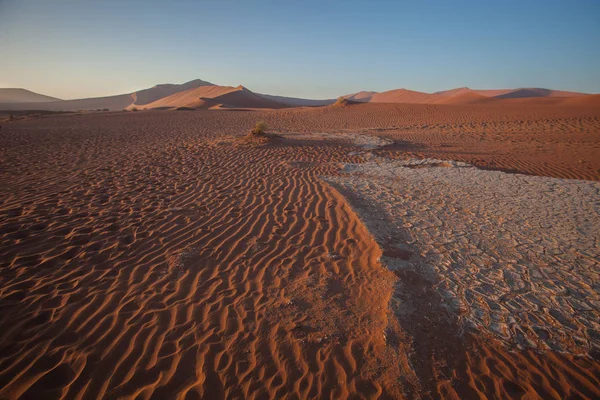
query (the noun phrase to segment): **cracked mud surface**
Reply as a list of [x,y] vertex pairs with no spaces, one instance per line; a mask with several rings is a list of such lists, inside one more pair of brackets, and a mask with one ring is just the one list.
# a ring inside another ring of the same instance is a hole
[[600,350],[600,286],[599,282],[600,228],[600,183],[530,176],[480,170],[465,163],[433,160],[419,160],[391,162],[381,157],[362,164],[345,164],[343,175],[328,180],[357,195],[365,205],[371,205],[384,214],[361,213],[361,217],[381,244],[402,237],[407,238],[408,246],[415,255],[407,261],[395,260],[389,264],[392,269],[413,270],[431,278],[447,310],[458,315],[461,327],[487,331],[511,346],[566,351],[573,354],[597,355]]

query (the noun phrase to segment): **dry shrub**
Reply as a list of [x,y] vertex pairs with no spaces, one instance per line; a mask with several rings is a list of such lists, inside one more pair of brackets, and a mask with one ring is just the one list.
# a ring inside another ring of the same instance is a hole
[[339,96],[334,104],[334,106],[345,106],[350,104],[350,101],[344,97],[342,96]]
[[252,135],[261,136],[266,134],[267,124],[263,121],[258,121],[255,126],[252,130],[251,133]]

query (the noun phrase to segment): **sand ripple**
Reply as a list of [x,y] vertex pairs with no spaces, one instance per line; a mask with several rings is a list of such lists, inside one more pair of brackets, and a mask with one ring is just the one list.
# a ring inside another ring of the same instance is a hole
[[[595,203],[578,202],[590,189],[582,184],[548,185],[518,177],[520,185],[505,182],[520,200],[515,207],[506,194],[494,192],[494,179],[467,179],[462,190],[444,171],[465,172],[450,162],[439,162],[435,167],[401,166],[411,178],[369,177],[373,198],[367,202],[336,184],[353,206],[320,177],[336,177],[340,165],[382,161],[372,153],[394,154],[400,140],[433,137],[479,148],[482,128],[518,130],[520,140],[556,122],[557,130],[577,129],[567,164],[545,164],[564,142],[564,137],[551,143],[553,151],[524,168],[541,168],[542,173],[598,179],[594,158],[596,111],[517,110],[391,105],[366,105],[356,107],[307,109],[266,112],[151,112],[53,116],[9,122],[0,130],[0,398],[183,398],[471,398],[479,396],[563,398],[568,396],[598,398],[600,364],[591,357],[575,357],[551,349],[592,354],[597,342],[597,276],[591,263],[597,254]],[[238,139],[261,118],[285,137],[258,146]],[[352,209],[373,213],[366,227]],[[538,197],[529,198],[527,186],[546,187]],[[528,212],[533,225],[513,223]],[[508,167],[530,153],[524,150],[519,158],[506,157]],[[525,239],[526,248],[515,251],[511,243]],[[380,259],[398,266],[393,272],[381,266]],[[357,128],[386,138],[356,135]],[[500,207],[510,208],[511,213],[499,214]],[[381,205],[394,200],[393,210]],[[411,227],[415,237],[405,236]]]
[[[398,395],[402,387],[396,378],[402,362],[398,350],[386,346],[384,330],[394,331],[389,324],[387,303],[392,292],[394,277],[378,263],[379,248],[342,198],[317,177],[335,172],[331,158],[350,160],[341,145],[319,147],[292,144],[266,147],[240,146],[228,138],[214,140],[191,133],[177,141],[163,140],[159,146],[145,139],[118,135],[118,126],[111,125],[100,131],[72,137],[72,144],[56,143],[46,148],[55,158],[56,168],[49,164],[34,177],[14,174],[10,184],[14,191],[3,193],[0,211],[2,275],[0,289],[0,398],[279,398],[291,394],[301,398]],[[158,140],[163,131],[156,129],[151,135]],[[32,159],[29,168],[34,171],[39,160]],[[25,158],[12,169],[25,168]],[[92,150],[80,147],[94,142]],[[60,168],[72,164],[71,172]]]

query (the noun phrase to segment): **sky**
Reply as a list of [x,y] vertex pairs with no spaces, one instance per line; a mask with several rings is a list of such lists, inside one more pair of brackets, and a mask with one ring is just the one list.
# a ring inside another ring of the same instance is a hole
[[143,0],[0,0],[0,87],[21,87],[40,93],[66,99],[102,96],[126,93],[164,83],[182,83],[197,78],[221,85],[242,85],[256,92],[309,98],[330,98],[363,90],[382,91],[401,88],[430,92],[466,86],[476,89],[534,87],[600,93],[600,0],[439,1],[271,0],[235,1]]

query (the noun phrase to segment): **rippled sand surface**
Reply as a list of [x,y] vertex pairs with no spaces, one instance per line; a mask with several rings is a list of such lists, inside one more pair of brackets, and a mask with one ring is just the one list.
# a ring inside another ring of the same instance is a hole
[[[508,175],[453,164],[407,168],[401,130],[432,117],[439,122],[471,118],[476,132],[486,118],[500,128],[504,115],[496,120],[492,111],[368,104],[342,109],[331,108],[252,112],[152,112],[60,115],[3,122],[0,138],[0,398],[408,398],[524,395],[559,398],[574,395],[598,397],[597,327],[598,317],[595,277],[597,198],[596,183]],[[562,125],[574,115],[582,119],[588,140],[575,150],[586,162],[565,164],[569,173],[594,180],[593,159],[586,156],[594,137],[596,116],[586,110],[546,111]],[[240,139],[261,118],[281,137],[262,141]],[[379,191],[371,203],[361,203],[361,187],[342,186],[349,179],[363,179]],[[496,184],[517,190],[514,207]],[[549,139],[546,165],[560,146]],[[375,164],[389,165],[389,174],[372,173]],[[507,126],[518,126],[523,111],[516,111]],[[544,189],[531,199],[524,184]],[[526,238],[524,248],[515,251],[511,243]],[[509,207],[514,213],[500,216],[502,207]],[[412,180],[401,183],[405,168]],[[480,243],[463,239],[480,236]],[[500,229],[503,236],[491,238]],[[543,203],[529,207],[528,201]]]

